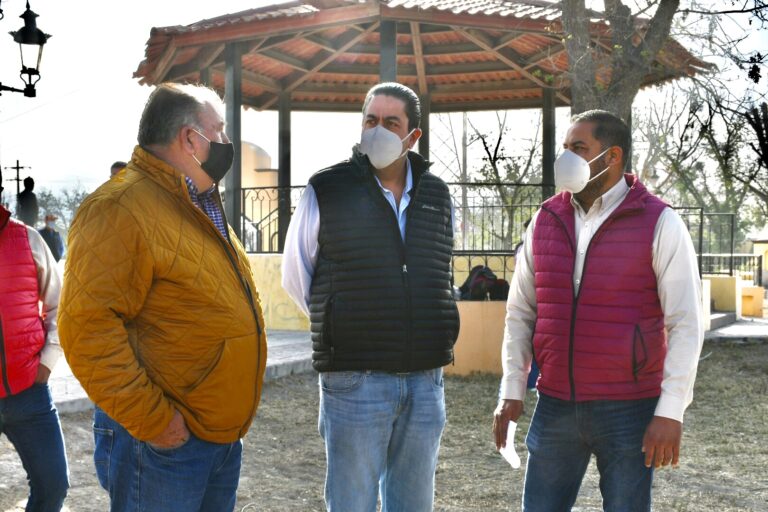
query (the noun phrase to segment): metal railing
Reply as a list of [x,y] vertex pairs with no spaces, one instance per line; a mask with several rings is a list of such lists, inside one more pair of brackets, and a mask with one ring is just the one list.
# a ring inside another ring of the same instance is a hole
[[702,274],[711,275],[719,275],[736,276],[743,280],[752,281],[755,286],[762,286],[762,255],[746,254],[704,254],[702,272]]
[[246,188],[242,189],[243,216],[241,218],[241,225],[242,241],[247,252],[254,253],[280,253],[282,249],[280,242],[281,228],[286,230],[289,218],[281,222],[281,209],[287,211],[289,217],[303,192],[305,186],[296,186],[287,188],[269,187]]
[[[469,183],[455,182],[448,184],[453,200],[455,221],[454,246],[454,283],[462,284],[462,276],[472,268],[474,262],[484,262],[501,278],[509,280],[514,268],[514,249],[524,236],[526,222],[540,206],[543,198],[544,186],[540,184],[523,184]],[[689,230],[697,255],[700,274],[748,275],[758,285],[762,284],[760,256],[734,254],[736,219],[735,213],[712,213],[698,207],[674,207]],[[280,253],[289,218],[303,191],[303,185],[286,188],[270,187],[246,188],[242,190],[243,215],[242,220],[243,243],[249,253]]]

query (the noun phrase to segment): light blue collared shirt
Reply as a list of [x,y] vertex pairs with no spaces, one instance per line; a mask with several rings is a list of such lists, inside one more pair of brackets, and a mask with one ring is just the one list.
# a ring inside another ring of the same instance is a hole
[[[318,238],[320,225],[320,215],[316,195],[311,185],[307,186],[293,214],[286,236],[283,253],[282,266],[282,286],[303,312],[309,316],[308,306],[310,297],[310,289],[319,252]],[[405,234],[407,218],[407,208],[410,202],[413,179],[410,161],[406,159],[407,164],[406,173],[406,184],[398,207],[394,194],[383,186],[376,176],[376,180],[385,198],[391,206],[398,222],[402,239],[405,240]]]

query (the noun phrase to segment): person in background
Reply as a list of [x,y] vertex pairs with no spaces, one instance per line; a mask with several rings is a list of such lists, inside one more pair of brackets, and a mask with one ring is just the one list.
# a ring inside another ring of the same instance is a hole
[[35,227],[38,221],[39,215],[39,208],[37,198],[34,192],[35,183],[33,178],[28,177],[23,180],[24,188],[17,196],[17,208],[16,210],[17,218],[29,226]]
[[459,329],[458,312],[451,291],[451,260],[453,241],[450,194],[444,181],[427,171],[429,164],[417,153],[409,151],[420,137],[421,104],[412,90],[398,83],[382,83],[369,90],[364,103],[360,145],[354,147],[352,158],[315,174],[310,180],[288,228],[282,267],[283,287],[311,320],[314,368],[320,372],[319,431],[326,445],[327,464],[325,498],[328,511],[375,512],[380,494],[382,512],[433,510],[435,471],[440,441],[446,418],[442,367],[453,360],[453,348]]
[[[69,485],[65,445],[58,414],[47,381],[61,354],[57,331],[57,310],[62,279],[53,256],[37,231],[10,217],[10,212],[0,204],[0,356],[0,434],[5,434],[19,455],[28,479],[30,490],[25,510],[29,512],[55,512],[61,510]],[[0,196],[2,192],[2,175],[0,170]]]
[[110,177],[114,176],[127,166],[127,163],[123,161],[116,161],[111,165],[110,170]]
[[494,414],[493,431],[497,448],[505,446],[509,421],[517,421],[523,411],[526,380],[534,353],[539,366],[538,399],[526,440],[528,455],[523,497],[525,512],[571,510],[592,454],[596,455],[604,511],[650,511],[653,469],[679,463],[684,411],[691,401],[703,334],[701,288],[696,257],[688,230],[678,213],[648,191],[633,174],[624,174],[630,147],[630,131],[625,122],[610,112],[595,110],[576,115],[567,133],[563,152],[555,163],[555,182],[562,192],[544,202],[531,221],[513,277],[508,303],[502,353],[503,374],[499,403]]
[[246,253],[225,218],[217,185],[232,165],[234,149],[224,131],[223,102],[214,90],[202,86],[161,84],[151,93],[140,119],[137,148],[119,179],[110,179],[89,196],[79,208],[70,229],[66,273],[59,318],[62,346],[73,373],[94,403],[95,465],[100,484],[110,493],[111,512],[144,510],[155,512],[225,512],[234,510],[242,457],[242,441],[257,410],[266,363],[266,335],[260,302]]
[[47,214],[45,217],[45,226],[38,231],[49,248],[56,262],[60,260],[64,253],[64,246],[61,235],[55,228],[57,217],[51,214]]

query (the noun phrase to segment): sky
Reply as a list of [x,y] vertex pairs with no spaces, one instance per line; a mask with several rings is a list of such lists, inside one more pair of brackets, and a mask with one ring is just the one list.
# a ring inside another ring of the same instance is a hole
[[[41,67],[41,79],[37,86],[37,98],[26,98],[22,94],[5,92],[0,98],[0,165],[7,167],[19,164],[32,169],[22,169],[21,176],[32,175],[38,188],[55,189],[80,183],[90,191],[108,178],[110,164],[116,160],[128,160],[135,145],[138,125],[143,107],[152,87],[140,85],[132,76],[144,56],[145,47],[152,27],[189,24],[204,19],[274,3],[261,0],[227,0],[223,2],[197,2],[176,0],[116,2],[41,0],[30,0],[31,9],[38,14],[38,27],[52,36],[45,45]],[[354,116],[330,126],[316,115],[305,114],[293,123],[294,154],[300,154],[302,139],[312,143],[322,135],[325,139],[326,155],[316,158],[316,170],[346,157],[359,132],[358,120]],[[2,7],[5,17],[0,23],[0,83],[20,88],[18,46],[6,32],[22,27],[23,23],[19,16],[24,10],[26,0],[2,0]],[[247,111],[243,119],[243,139],[261,146],[273,156],[273,166],[277,165],[277,113]],[[16,186],[9,180],[16,171],[3,169],[6,193]]]
[[[134,147],[140,115],[151,87],[140,85],[132,76],[144,56],[145,46],[152,27],[188,24],[205,19],[274,3],[278,0],[228,0],[220,2],[177,0],[136,0],[129,2],[98,2],[94,0],[30,0],[32,10],[38,14],[38,27],[52,36],[45,46],[37,98],[26,98],[22,94],[6,92],[0,96],[0,166],[15,166],[17,158],[23,167],[21,178],[30,175],[36,179],[37,189],[55,190],[80,184],[90,191],[108,178],[110,164],[116,160],[128,160]],[[347,157],[360,132],[360,116],[356,114],[295,113],[292,119],[292,164],[294,184],[304,184],[311,173]],[[18,46],[7,33],[23,26],[19,16],[24,10],[26,0],[2,0],[5,17],[0,23],[0,83],[20,88]],[[273,157],[272,168],[277,166],[277,113],[246,111],[243,116],[243,139],[264,148]],[[6,193],[16,188],[10,180],[16,171],[3,169]],[[558,118],[558,141],[567,128]]]

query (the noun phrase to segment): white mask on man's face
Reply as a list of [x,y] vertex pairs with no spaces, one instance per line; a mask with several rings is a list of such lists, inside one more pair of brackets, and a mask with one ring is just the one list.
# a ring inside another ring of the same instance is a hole
[[576,194],[584,190],[588,183],[596,179],[610,168],[607,167],[595,176],[590,178],[590,164],[605,154],[611,148],[609,147],[594,158],[588,162],[583,158],[575,153],[567,149],[564,150],[554,163],[554,170],[555,184],[557,188]]
[[393,132],[379,125],[372,128],[367,129],[362,132],[359,149],[361,153],[367,155],[374,168],[379,169],[383,169],[390,165],[405,154],[408,150],[408,148],[403,149],[403,142],[408,139],[415,129],[410,131],[406,137],[401,139]]

